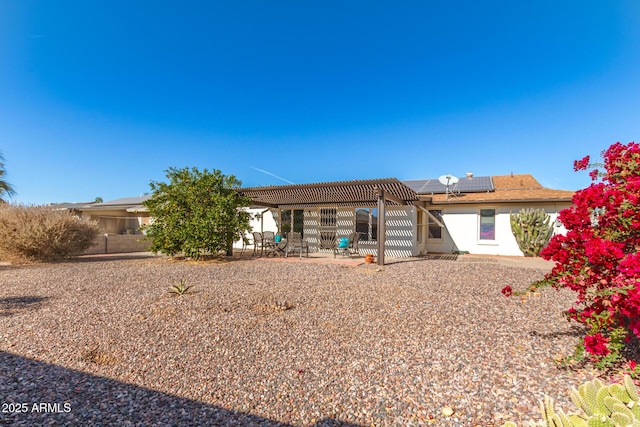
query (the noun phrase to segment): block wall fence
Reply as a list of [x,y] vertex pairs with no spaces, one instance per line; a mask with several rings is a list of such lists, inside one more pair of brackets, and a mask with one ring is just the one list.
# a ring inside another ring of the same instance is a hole
[[102,234],[95,238],[91,246],[82,253],[86,255],[95,254],[128,253],[133,252],[141,252],[148,251],[150,246],[150,242],[146,240],[144,234],[119,235],[121,234]]

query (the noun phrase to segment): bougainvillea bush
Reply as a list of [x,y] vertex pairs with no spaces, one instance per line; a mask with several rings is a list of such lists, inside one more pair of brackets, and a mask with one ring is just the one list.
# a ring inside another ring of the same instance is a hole
[[[626,371],[637,377],[640,373],[640,366],[636,366],[637,353],[632,347],[638,346],[640,335],[640,242],[640,145],[632,142],[625,145],[618,143],[611,145],[603,154],[603,164],[592,165],[588,156],[573,163],[575,171],[591,169],[590,174],[593,182],[590,186],[575,193],[572,207],[560,211],[559,218],[567,230],[566,235],[555,235],[541,254],[543,258],[555,261],[555,268],[541,281],[533,285],[536,288],[549,285],[559,288],[567,288],[577,293],[576,304],[565,313],[568,319],[586,325],[586,334],[576,350],[575,359],[586,358],[600,368],[608,368],[626,366]],[[511,288],[502,290],[507,297],[511,292]]]

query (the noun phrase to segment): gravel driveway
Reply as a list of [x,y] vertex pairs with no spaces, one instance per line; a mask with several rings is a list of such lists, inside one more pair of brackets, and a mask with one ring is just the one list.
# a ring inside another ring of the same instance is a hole
[[[519,290],[544,274],[545,269],[513,267],[487,259],[413,259],[384,266],[325,264],[260,259],[228,262],[178,262],[160,257],[122,260],[91,260],[19,267],[0,266],[0,425],[286,425],[303,426],[372,425],[497,426],[509,419],[522,423],[537,414],[538,401],[546,392],[566,408],[570,408],[567,390],[592,376],[555,368],[553,357],[570,354],[579,335],[560,313],[571,305],[572,294],[548,289],[527,301],[502,296],[500,291],[505,284]],[[182,279],[193,291],[178,298],[167,290]],[[441,414],[445,406],[455,411],[448,417]]]

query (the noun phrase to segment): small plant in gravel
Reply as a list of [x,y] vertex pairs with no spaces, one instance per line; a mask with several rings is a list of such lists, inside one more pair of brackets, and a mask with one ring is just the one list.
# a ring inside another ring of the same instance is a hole
[[117,363],[117,359],[106,351],[100,350],[97,346],[89,349],[82,352],[81,358],[84,362],[91,363],[99,365],[111,365]]
[[[579,343],[573,356],[566,359],[568,363],[591,361],[594,366],[605,371],[615,369],[636,378],[640,377],[638,342],[640,334],[640,144],[632,142],[625,145],[618,143],[611,145],[603,154],[603,164],[590,164],[588,156],[573,163],[575,171],[591,168],[590,176],[594,182],[587,188],[577,191],[572,199],[573,205],[559,213],[559,219],[568,231],[565,235],[555,235],[541,253],[542,257],[556,262],[555,267],[540,281],[532,285],[535,289],[547,286],[569,289],[577,294],[575,305],[565,312],[567,319],[587,326],[585,338]],[[521,294],[506,286],[502,291],[506,296]],[[605,168],[599,171],[595,166]]]
[[[533,427],[640,427],[640,399],[637,388],[630,376],[625,376],[622,383],[614,383],[607,386],[597,379],[583,384],[577,389],[572,389],[570,397],[579,410],[570,414],[566,414],[560,409],[555,409],[554,400],[548,396],[540,403],[541,412],[543,419],[537,422],[531,421],[528,426]],[[514,422],[507,422],[502,427],[518,427]]]
[[190,292],[192,286],[188,285],[185,279],[182,279],[170,287],[169,292],[178,296],[181,296]]
[[254,307],[255,310],[260,311],[266,313],[273,313],[286,311],[290,310],[295,307],[292,303],[285,299],[277,298],[273,296],[266,296],[259,299],[261,299]]

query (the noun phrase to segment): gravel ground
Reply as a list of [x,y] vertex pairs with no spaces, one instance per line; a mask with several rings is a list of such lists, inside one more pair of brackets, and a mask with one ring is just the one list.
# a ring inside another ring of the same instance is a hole
[[[292,425],[296,426],[369,425],[499,426],[507,419],[519,422],[538,417],[537,404],[546,392],[567,410],[571,408],[567,390],[592,377],[592,373],[559,370],[552,358],[570,354],[579,335],[560,313],[571,304],[572,294],[549,289],[525,301],[499,293],[505,284],[519,290],[543,275],[546,270],[510,267],[488,259],[412,260],[383,266],[303,263],[261,259],[229,262],[177,262],[162,257],[124,260],[91,260],[32,266],[0,266],[0,425]],[[168,293],[169,287],[183,279],[193,291],[180,297]],[[441,414],[445,406],[455,411],[448,417]]]

